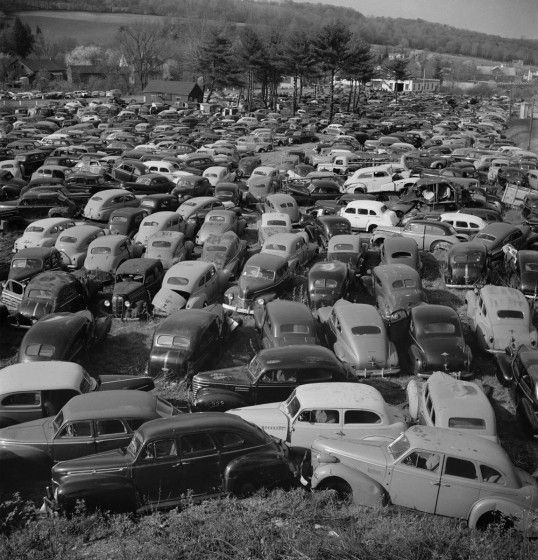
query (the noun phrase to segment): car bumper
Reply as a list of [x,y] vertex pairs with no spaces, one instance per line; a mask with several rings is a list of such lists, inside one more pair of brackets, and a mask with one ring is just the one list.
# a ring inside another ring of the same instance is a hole
[[[465,370],[461,370],[459,371],[442,371],[445,373],[455,378],[456,379],[460,379],[465,380],[472,379],[474,376],[473,372]],[[429,378],[434,372],[442,370],[432,370],[430,371],[417,372],[417,377],[422,378]]]
[[363,368],[356,366],[351,365],[351,369],[354,374],[359,377],[383,377],[399,375],[400,371],[400,367],[376,368]]
[[225,303],[222,305],[225,310],[229,310],[236,313],[253,315],[253,309],[249,307],[245,307],[240,305],[236,306],[237,305],[227,304]]

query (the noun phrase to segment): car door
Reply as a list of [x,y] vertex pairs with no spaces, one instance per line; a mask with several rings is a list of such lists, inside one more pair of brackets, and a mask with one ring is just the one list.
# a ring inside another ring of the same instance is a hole
[[421,223],[415,223],[411,222],[406,225],[402,233],[407,237],[413,238],[417,243],[419,249],[424,249],[425,224]]
[[140,453],[133,468],[133,477],[134,485],[145,501],[152,503],[165,503],[179,498],[183,491],[181,471],[181,462],[178,451],[177,441],[173,438],[163,438],[149,442]]
[[342,427],[336,435],[344,439],[361,439],[368,436],[384,435],[386,427],[378,413],[370,410],[362,409],[343,410],[343,420]]
[[94,421],[94,426],[96,453],[120,448],[128,445],[132,437],[132,433],[125,423],[120,419],[102,419]]
[[357,209],[354,207],[346,207],[344,210],[342,215],[350,222],[352,228],[356,228],[358,227],[357,222],[358,224]]
[[297,384],[295,372],[289,370],[279,369],[272,369],[264,372],[261,376],[256,385],[252,394],[253,404],[261,403],[277,402],[285,400]]
[[342,411],[337,409],[328,409],[317,408],[313,409],[306,409],[300,412],[292,426],[290,432],[290,446],[306,449],[310,449],[312,442],[319,437],[331,437],[329,438],[341,437],[342,431]]
[[68,422],[62,426],[53,439],[52,452],[52,457],[55,462],[76,458],[87,455],[94,454],[96,450],[92,421],[88,420]]
[[470,510],[473,505],[478,499],[480,495],[481,483],[478,474],[476,464],[472,461],[451,455],[447,455],[445,459],[443,470],[441,477],[438,499],[435,511],[436,514],[450,517],[467,518]]
[[394,464],[392,468],[392,473],[387,473],[390,477],[390,497],[393,504],[429,513],[435,512],[439,491],[442,455],[438,453],[419,449],[415,449]]
[[181,470],[182,493],[186,495],[190,493],[193,497],[214,494],[222,490],[222,475],[221,470],[220,455],[215,442],[209,433],[198,432],[187,434],[180,436]]

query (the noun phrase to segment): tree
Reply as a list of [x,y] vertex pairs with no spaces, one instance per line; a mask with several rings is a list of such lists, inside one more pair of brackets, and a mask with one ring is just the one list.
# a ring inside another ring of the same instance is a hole
[[265,47],[261,39],[254,29],[250,27],[245,27],[242,31],[239,44],[237,50],[240,61],[247,72],[247,110],[250,111],[252,106],[253,89],[255,76],[260,74],[265,62],[266,54]]
[[434,61],[433,76],[434,79],[438,79],[440,81],[440,85],[441,87],[443,83],[444,71],[444,67],[442,59],[440,57],[436,57]]
[[156,72],[160,65],[167,57],[164,46],[166,35],[163,29],[159,26],[141,23],[137,23],[129,26],[121,26],[118,33],[118,42],[123,53],[127,61],[133,65],[135,73],[141,88],[144,89],[149,81],[150,76]]
[[342,74],[351,81],[351,85],[348,100],[348,111],[352,108],[354,112],[357,108],[358,100],[358,87],[361,83],[365,83],[372,79],[374,75],[374,59],[369,44],[355,37],[351,42],[348,50],[350,55],[348,61],[343,69]]
[[343,69],[350,59],[352,55],[349,48],[352,34],[349,28],[341,22],[329,23],[322,27],[314,37],[312,41],[312,47],[315,58],[319,63],[323,71],[328,73],[330,81],[330,98],[329,121],[331,121],[334,113],[334,83],[336,74]]
[[300,97],[298,90],[298,82],[300,79],[301,87],[305,78],[312,75],[314,67],[314,56],[312,50],[312,46],[309,35],[304,29],[292,28],[289,32],[285,41],[284,50],[286,54],[285,63],[286,70],[290,73],[293,78],[293,98],[292,109],[293,115],[295,115]]
[[23,58],[27,57],[32,52],[34,47],[35,39],[29,26],[25,24],[17,17],[10,28],[4,28],[2,35],[0,38],[0,51],[4,52],[11,55]]
[[83,65],[85,66],[102,64],[105,60],[105,51],[101,47],[94,45],[81,45],[76,47],[65,55],[66,64],[71,65]]
[[393,58],[393,59],[386,62],[385,67],[386,70],[391,79],[395,80],[394,90],[396,103],[398,99],[398,83],[408,78],[408,70],[409,58],[399,55]]
[[230,40],[224,34],[215,34],[211,31],[200,47],[196,66],[196,70],[203,74],[207,95],[206,100],[209,101],[214,91],[228,87],[234,87],[242,85],[237,57],[233,51],[233,46]]

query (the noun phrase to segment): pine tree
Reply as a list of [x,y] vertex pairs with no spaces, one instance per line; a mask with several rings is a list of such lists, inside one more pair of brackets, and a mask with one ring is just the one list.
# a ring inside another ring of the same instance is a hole
[[15,18],[14,22],[9,34],[8,49],[10,54],[17,55],[23,58],[27,57],[33,50],[35,39],[29,26],[23,23],[19,18]]

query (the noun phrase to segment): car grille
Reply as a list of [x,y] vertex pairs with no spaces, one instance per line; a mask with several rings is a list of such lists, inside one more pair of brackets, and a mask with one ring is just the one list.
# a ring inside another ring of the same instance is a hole
[[123,315],[124,305],[124,301],[122,297],[120,296],[114,296],[113,295],[111,308],[113,316],[118,317],[122,317]]
[[193,378],[192,385],[193,398],[194,397],[196,397],[197,393],[200,389],[204,387],[204,384],[199,381],[195,378]]

